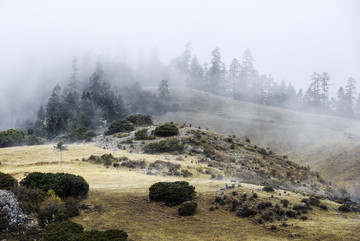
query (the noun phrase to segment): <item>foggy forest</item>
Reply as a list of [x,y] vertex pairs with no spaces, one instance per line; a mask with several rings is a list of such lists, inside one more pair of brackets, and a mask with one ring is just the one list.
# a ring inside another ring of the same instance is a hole
[[360,3],[355,0],[288,1],[284,0],[167,1],[163,0],[107,1],[46,1],[0,0],[0,240],[241,240],[340,240],[357,240],[360,236],[360,86]]

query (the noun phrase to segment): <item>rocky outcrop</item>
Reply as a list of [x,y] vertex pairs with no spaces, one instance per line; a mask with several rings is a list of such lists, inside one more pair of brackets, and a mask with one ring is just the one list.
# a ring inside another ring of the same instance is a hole
[[6,190],[0,190],[0,231],[3,232],[7,232],[18,231],[24,228],[26,224],[30,221],[30,218],[25,214],[23,212],[19,207],[17,199],[14,193],[10,191]]

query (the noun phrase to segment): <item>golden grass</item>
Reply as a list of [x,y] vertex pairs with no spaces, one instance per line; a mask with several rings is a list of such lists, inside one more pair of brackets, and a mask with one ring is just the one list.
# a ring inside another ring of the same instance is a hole
[[[271,224],[259,225],[252,219],[244,218],[239,218],[222,207],[214,212],[209,211],[217,191],[225,182],[210,179],[208,175],[197,174],[195,167],[204,167],[192,157],[184,158],[184,161],[177,161],[176,156],[166,155],[152,155],[128,153],[124,151],[110,152],[117,156],[127,155],[131,160],[145,159],[150,162],[160,159],[178,163],[185,167],[189,167],[195,175],[191,178],[182,178],[145,175],[147,174],[126,168],[116,169],[80,161],[82,157],[87,158],[91,155],[102,155],[110,151],[95,147],[92,143],[84,145],[69,145],[69,150],[63,153],[63,163],[61,168],[59,162],[59,153],[51,149],[51,145],[24,147],[0,148],[0,171],[15,175],[19,180],[23,178],[25,172],[39,171],[44,172],[65,172],[83,176],[90,185],[89,197],[83,203],[93,206],[98,205],[102,207],[99,211],[86,213],[82,212],[79,217],[75,217],[73,221],[80,223],[88,230],[93,229],[103,230],[111,228],[119,228],[129,233],[129,240],[286,240],[290,239],[290,233],[294,232],[296,236],[293,240],[356,240],[360,235],[360,214],[343,214],[337,211],[338,204],[328,201],[323,201],[331,210],[323,211],[317,208],[307,215],[310,220],[304,221],[297,219],[289,220],[288,224],[300,227],[282,227],[279,222],[274,224],[280,228],[276,232],[270,231]],[[174,181],[177,180],[186,180],[196,187],[198,194],[196,200],[199,204],[197,215],[190,217],[178,217],[177,207],[166,207],[158,203],[148,202],[148,189],[151,184],[160,181]],[[269,194],[258,191],[260,187],[243,183],[238,192],[250,192],[254,190],[259,194],[259,198],[263,200],[271,200],[274,204],[279,203],[281,199],[286,198],[292,203],[299,203],[302,196],[292,193],[288,196],[279,196],[278,191],[274,196],[280,200],[271,199]]]

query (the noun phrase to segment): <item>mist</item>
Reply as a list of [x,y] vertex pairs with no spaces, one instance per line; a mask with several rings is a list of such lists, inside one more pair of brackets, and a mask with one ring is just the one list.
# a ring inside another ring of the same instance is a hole
[[[350,76],[360,81],[360,32],[359,28],[360,18],[357,13],[360,5],[357,1],[313,1],[309,2],[280,0],[274,1],[159,1],[55,1],[0,1],[0,8],[0,70],[0,112],[1,120],[0,129],[14,127],[19,119],[27,117],[33,118],[40,105],[45,105],[51,90],[57,83],[64,84],[68,80],[71,72],[71,62],[74,56],[79,57],[79,71],[81,81],[86,81],[91,74],[97,62],[103,62],[105,67],[109,65],[110,77],[120,79],[119,85],[134,81],[142,81],[143,67],[149,64],[152,55],[157,52],[159,63],[156,65],[167,66],[171,60],[180,55],[184,49],[185,44],[190,43],[192,53],[197,56],[201,64],[209,63],[212,51],[216,46],[221,49],[222,62],[229,66],[234,57],[241,59],[244,50],[249,48],[252,52],[256,69],[262,74],[271,75],[273,79],[279,83],[283,80],[294,85],[295,89],[301,88],[305,91],[310,82],[310,77],[313,72],[328,72],[331,77],[330,94],[335,95],[339,85],[344,86]],[[157,74],[159,79],[146,85],[157,85],[161,78],[168,78],[166,73]],[[130,68],[128,72],[120,71]]]

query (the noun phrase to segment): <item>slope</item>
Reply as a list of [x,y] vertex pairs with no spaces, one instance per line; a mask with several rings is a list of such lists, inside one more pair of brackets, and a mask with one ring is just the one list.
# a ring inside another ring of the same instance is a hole
[[303,165],[308,165],[313,169],[320,172],[327,179],[336,182],[349,189],[354,193],[358,190],[357,183],[360,183],[360,176],[358,175],[360,168],[360,122],[354,120],[330,116],[305,113],[238,101],[183,87],[174,87],[171,91],[173,102],[179,104],[179,112],[170,112],[165,115],[156,117],[157,122],[173,121],[195,125],[228,135],[247,136],[255,143],[271,148],[280,153],[287,155],[292,159]]

